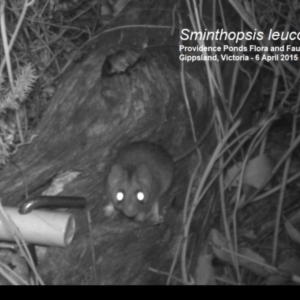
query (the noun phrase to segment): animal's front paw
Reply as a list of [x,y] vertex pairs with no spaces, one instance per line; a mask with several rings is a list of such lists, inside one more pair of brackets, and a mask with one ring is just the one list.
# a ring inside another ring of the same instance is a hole
[[152,209],[151,216],[151,221],[152,221],[154,225],[158,225],[162,223],[163,221],[163,217],[164,216],[160,215],[159,211],[159,207],[158,202],[155,202]]
[[114,204],[109,203],[111,204],[109,204],[103,208],[104,214],[105,216],[109,217],[113,217],[116,213],[116,211],[113,205]]
[[154,225],[158,225],[162,223],[163,221],[163,216],[158,214],[157,215],[153,215],[152,220]]

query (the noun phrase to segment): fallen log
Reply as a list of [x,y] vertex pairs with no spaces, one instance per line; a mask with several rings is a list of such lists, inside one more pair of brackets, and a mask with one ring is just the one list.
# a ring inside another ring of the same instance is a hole
[[[32,197],[38,195],[48,186],[52,179],[63,173],[70,172],[79,172],[78,176],[64,187],[60,195],[85,197],[88,202],[88,209],[91,215],[91,231],[87,219],[87,214],[82,210],[73,210],[76,220],[76,232],[74,240],[70,246],[64,249],[58,248],[49,248],[39,259],[38,271],[46,284],[165,284],[166,276],[148,270],[149,268],[165,272],[169,270],[181,236],[183,200],[188,180],[189,161],[176,164],[176,182],[182,182],[181,190],[177,194],[175,203],[172,195],[161,205],[164,212],[164,219],[162,224],[155,226],[146,222],[135,222],[121,215],[115,218],[109,218],[104,215],[103,208],[108,204],[105,189],[107,177],[112,160],[123,146],[133,141],[145,140],[161,144],[173,157],[177,157],[193,144],[192,137],[182,91],[178,45],[178,29],[172,37],[174,1],[164,1],[133,1],[121,17],[116,19],[98,38],[96,50],[84,60],[72,66],[63,76],[50,105],[33,134],[37,136],[30,144],[21,146],[11,165],[1,173],[1,194],[3,206],[17,206],[24,201],[26,192]],[[201,137],[210,121],[212,108],[208,97],[204,65],[195,64],[185,69],[185,83],[195,119],[200,120],[196,125],[197,133]],[[203,149],[209,149],[213,143],[208,139]],[[199,237],[193,237],[195,246],[199,247]],[[92,248],[96,255],[93,262]],[[204,71],[199,74],[199,65]]]

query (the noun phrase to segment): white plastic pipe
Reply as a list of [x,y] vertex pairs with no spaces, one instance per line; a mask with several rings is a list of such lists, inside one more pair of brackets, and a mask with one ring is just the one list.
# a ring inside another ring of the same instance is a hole
[[[20,214],[17,208],[7,207],[3,207],[4,210],[9,219],[17,226],[25,242],[41,245],[65,247],[71,243],[75,232],[75,220],[73,215],[69,213],[40,210],[34,210],[25,215]],[[0,240],[7,241],[15,241],[12,231],[5,217],[0,210]]]

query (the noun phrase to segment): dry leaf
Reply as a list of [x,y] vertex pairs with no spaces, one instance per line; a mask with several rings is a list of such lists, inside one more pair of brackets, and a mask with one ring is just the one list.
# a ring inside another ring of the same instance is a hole
[[269,285],[280,285],[284,284],[288,281],[292,281],[291,280],[293,274],[300,275],[300,261],[294,258],[289,258],[281,264],[279,265],[278,269],[287,272],[287,274],[282,273],[282,274],[273,275],[268,278],[267,283]]
[[120,13],[124,8],[130,1],[131,0],[119,0],[115,3],[114,8],[114,17],[120,14]]
[[[248,162],[245,168],[243,179],[243,184],[246,184],[258,189],[262,185],[268,180],[270,176],[273,169],[273,161],[269,157],[265,155],[261,155],[253,159]],[[225,184],[232,187],[238,185],[240,177],[239,176],[242,167],[242,163],[240,162],[230,168],[227,172],[225,179]]]
[[212,263],[213,256],[210,254],[204,254],[199,256],[195,275],[195,281],[196,285],[214,285],[216,284],[215,279],[215,272]]
[[[240,266],[245,268],[260,276],[266,277],[269,275],[269,271],[264,267],[259,264],[261,263],[266,264],[265,259],[255,252],[248,248],[241,248],[239,251],[240,256],[241,255],[245,257],[238,257],[238,262]],[[228,251],[224,251],[228,248],[228,243],[223,235],[215,229],[211,229],[211,237],[213,245],[213,250],[216,256],[220,259],[232,265],[232,261],[230,253]],[[224,250],[220,248],[224,248]]]
[[251,271],[257,275],[264,277],[266,277],[270,274],[268,270],[264,267],[257,263],[261,263],[266,264],[266,263],[265,259],[255,252],[248,248],[240,248],[239,252],[243,257],[239,257],[239,265]]
[[222,248],[228,249],[228,245],[227,241],[223,235],[217,230],[216,229],[212,229],[210,235],[211,233],[211,238],[213,246],[213,251],[218,258],[222,260],[227,262],[231,262],[231,254],[221,249]]
[[294,224],[295,223],[300,222],[300,211],[299,209],[296,213],[289,218],[289,221]]
[[248,231],[243,235],[244,237],[249,239],[252,240],[257,240],[257,236],[254,231],[255,230],[250,230]]
[[76,178],[80,173],[81,172],[73,171],[67,171],[69,172],[62,173],[56,176],[49,187],[48,188],[48,189],[43,192],[42,195],[48,195],[53,196],[51,195],[56,195],[62,191],[63,191],[66,185],[76,179]]
[[300,244],[300,232],[293,226],[291,222],[287,220],[285,223],[285,228],[287,233],[291,239],[299,244]]
[[272,172],[273,168],[273,162],[269,157],[265,155],[261,155],[249,161],[246,167],[244,176],[243,181],[243,183],[247,184],[254,187],[258,189],[261,185],[265,184],[265,183],[269,178]]
[[228,184],[230,187],[234,187],[238,186],[239,181],[239,177],[238,174],[240,173],[241,169],[241,163],[238,163],[234,165],[229,169],[228,168],[225,178],[225,183],[226,187]]

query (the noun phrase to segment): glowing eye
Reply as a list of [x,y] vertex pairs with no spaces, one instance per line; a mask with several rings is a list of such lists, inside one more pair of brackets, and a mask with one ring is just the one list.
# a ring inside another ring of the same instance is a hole
[[116,194],[116,198],[118,201],[122,201],[124,198],[124,193],[123,192],[119,192]]
[[143,201],[145,197],[143,192],[138,192],[136,196],[139,201]]

